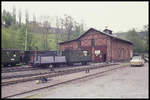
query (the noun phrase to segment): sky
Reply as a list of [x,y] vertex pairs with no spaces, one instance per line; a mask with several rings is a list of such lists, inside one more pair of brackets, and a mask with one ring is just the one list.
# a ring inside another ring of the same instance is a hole
[[75,20],[80,23],[83,22],[85,27],[84,29],[87,30],[92,27],[98,30],[104,30],[106,26],[114,32],[124,32],[134,28],[141,30],[143,27],[143,25],[148,25],[149,16],[148,15],[148,6],[149,8],[148,2],[100,2],[4,2],[3,0],[2,5],[2,10],[4,9],[12,13],[13,7],[17,8],[16,9],[17,21],[18,19],[18,13],[20,9],[22,12],[22,18],[24,23],[25,15],[25,11],[27,10],[29,14],[30,20],[33,20],[33,15],[35,15],[38,22],[43,22],[41,21],[48,20],[51,24],[51,26],[55,26],[56,16],[64,18],[64,14],[71,16]]

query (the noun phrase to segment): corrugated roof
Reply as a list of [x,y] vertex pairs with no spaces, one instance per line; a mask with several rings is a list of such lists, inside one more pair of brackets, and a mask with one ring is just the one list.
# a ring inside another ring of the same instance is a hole
[[79,37],[75,39],[67,41],[65,41],[58,44],[62,44],[70,42],[79,40],[79,39],[85,35],[90,31],[92,30],[97,32],[100,33],[101,33],[108,36],[112,38],[116,38],[115,39],[123,41],[128,43],[133,44],[132,42],[124,39],[122,39],[111,34],[108,34],[97,30],[93,28],[91,28]]

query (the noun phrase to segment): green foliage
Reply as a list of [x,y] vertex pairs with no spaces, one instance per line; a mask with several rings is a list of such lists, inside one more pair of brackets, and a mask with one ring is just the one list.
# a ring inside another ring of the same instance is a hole
[[17,30],[18,36],[17,41],[18,45],[18,49],[24,50],[25,46],[25,39],[26,35],[25,30],[26,32],[26,28],[27,27],[23,26],[21,27]]
[[78,38],[80,35],[84,33],[83,28],[83,24],[78,24],[78,23],[74,25],[74,31],[71,38],[74,39]]
[[[25,46],[26,32],[26,27],[24,26],[22,26],[18,28],[16,29],[18,30],[14,29],[14,26],[10,26],[9,28],[5,27],[2,27],[2,48],[12,48],[24,50]],[[27,46],[27,50],[32,50],[35,43],[32,39],[33,38],[32,33],[29,32],[27,36],[28,36],[27,41],[28,42]]]
[[144,52],[148,52],[149,51],[148,42],[149,38],[148,33],[149,35],[148,28],[146,30],[145,27],[142,31],[138,32],[134,29],[130,30],[128,30],[130,31],[123,33],[127,35],[123,36],[123,38],[128,40],[132,42],[134,47],[134,52],[140,52],[138,53]]
[[1,34],[2,38],[1,42],[2,44],[2,48],[9,48],[9,44],[10,40],[9,42],[10,38],[10,35],[7,33],[9,33],[9,29],[3,27],[2,30],[2,36]]
[[8,27],[12,25],[13,24],[14,24],[15,19],[14,18],[10,13],[4,10],[3,9],[2,18],[3,23],[5,23],[5,26]]
[[16,48],[17,40],[16,42],[17,34],[13,29],[12,27],[7,28],[3,27],[2,30],[2,48]]
[[149,28],[148,30],[148,25],[144,25],[143,27],[143,31],[142,29],[141,33],[145,34],[141,37],[144,42],[144,47],[145,51],[149,51],[149,30],[148,32]]
[[79,23],[74,20],[71,16],[65,15],[64,16],[63,20],[62,18],[58,19],[57,20],[57,26],[56,24],[57,27],[60,26],[64,28],[65,32],[59,32],[62,34],[59,34],[61,38],[59,38],[63,41],[66,41],[74,39],[80,36],[81,34],[82,32],[83,34],[83,23]]

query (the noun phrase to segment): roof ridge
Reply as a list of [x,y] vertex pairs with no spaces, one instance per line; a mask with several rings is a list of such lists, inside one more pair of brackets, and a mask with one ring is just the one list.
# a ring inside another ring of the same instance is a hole
[[110,34],[105,33],[96,29],[92,27],[90,28],[85,32],[77,38],[72,40],[61,42],[58,44],[63,44],[69,42],[75,41],[79,39],[89,32],[91,30],[93,30],[108,36],[114,38],[127,42],[131,44],[133,44],[131,41],[127,40],[114,36]]

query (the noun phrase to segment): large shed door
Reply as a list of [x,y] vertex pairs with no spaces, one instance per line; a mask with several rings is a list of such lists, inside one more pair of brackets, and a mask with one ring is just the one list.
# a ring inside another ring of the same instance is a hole
[[107,53],[106,49],[107,50],[106,46],[95,46],[94,49],[94,61],[99,62],[105,62],[106,60],[106,51]]

